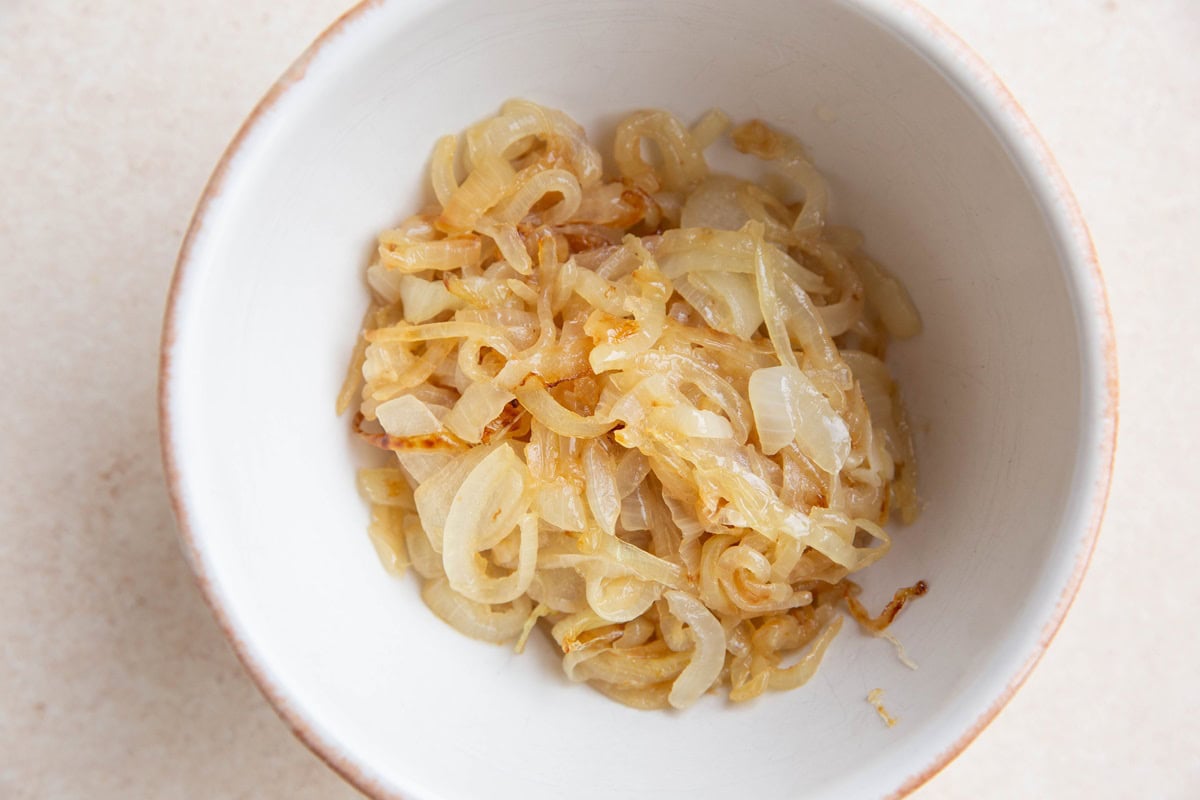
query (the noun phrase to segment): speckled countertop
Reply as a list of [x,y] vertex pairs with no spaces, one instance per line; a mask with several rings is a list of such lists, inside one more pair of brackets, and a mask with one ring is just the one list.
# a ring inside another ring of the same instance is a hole
[[[0,386],[0,798],[348,798],[358,796],[289,735],[238,665],[197,592],[178,548],[160,470],[155,401],[158,336],[163,303],[179,241],[208,174],[241,120],[278,74],[345,5],[347,1],[193,0],[2,0],[0,9]],[[1200,5],[1192,0],[1016,0],[935,0],[927,4],[993,64],[1055,150],[1089,220],[1108,280],[1118,339],[1121,371],[1121,425],[1112,501],[1091,572],[1057,640],[1023,691],[966,752],[916,794],[917,798],[1102,797],[1200,798],[1200,648],[1192,631],[1200,595],[1200,547],[1195,546],[1200,444],[1200,224]]]

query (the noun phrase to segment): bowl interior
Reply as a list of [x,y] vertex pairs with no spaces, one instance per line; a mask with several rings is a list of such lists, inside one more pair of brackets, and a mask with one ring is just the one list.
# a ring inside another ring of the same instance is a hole
[[[748,6],[704,1],[565,3],[386,2],[361,12],[328,38],[300,81],[262,114],[237,152],[200,222],[178,290],[167,377],[168,447],[179,470],[178,497],[202,576],[257,672],[334,757],[345,757],[361,781],[414,798],[697,796],[877,795],[895,789],[951,749],[1034,654],[1088,534],[1080,523],[1082,448],[1087,447],[1086,349],[1072,280],[1046,210],[992,125],[940,66],[894,31],[895,12],[834,2],[773,0]],[[863,230],[869,250],[905,280],[925,320],[924,334],[891,353],[915,426],[925,510],[918,524],[894,529],[894,551],[863,577],[871,607],[921,577],[932,587],[893,627],[921,669],[904,669],[888,644],[846,628],[809,686],[736,707],[713,695],[685,713],[633,712],[564,679],[550,643],[537,637],[523,656],[461,637],[425,610],[412,578],[396,581],[381,570],[365,534],[366,508],[354,489],[354,469],[367,458],[332,405],[367,297],[361,276],[377,231],[415,210],[426,196],[426,162],[434,139],[493,112],[509,96],[523,96],[570,112],[603,144],[621,115],[641,107],[665,107],[690,121],[713,105],[738,118],[761,117],[800,136],[832,184],[835,220]],[[878,686],[901,723],[887,730],[863,698]]]

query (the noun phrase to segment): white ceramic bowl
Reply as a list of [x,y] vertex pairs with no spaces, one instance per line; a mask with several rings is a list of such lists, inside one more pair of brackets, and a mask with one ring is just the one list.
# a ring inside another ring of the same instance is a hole
[[[1116,373],[1101,279],[1076,204],[1029,124],[991,72],[922,10],[886,0],[766,0],[751,4],[697,0],[575,2],[398,0],[363,4],[333,26],[271,91],[229,149],[204,196],[181,254],[164,333],[161,401],[164,454],[184,543],[205,594],[251,673],[304,742],[371,795],[414,798],[863,797],[905,793],[960,751],[1018,687],[1057,628],[1086,566],[1105,500],[1114,438]],[[874,607],[896,587],[924,577],[932,589],[893,628],[922,668],[906,671],[886,644],[847,628],[808,687],[736,707],[713,695],[685,713],[637,713],[565,680],[549,645],[541,641],[522,655],[466,639],[433,617],[418,599],[415,580],[396,581],[382,571],[365,534],[366,511],[352,480],[362,454],[331,407],[366,299],[361,274],[377,231],[416,208],[426,185],[426,159],[434,139],[493,112],[509,96],[524,96],[568,111],[600,136],[622,114],[640,107],[666,107],[689,119],[715,104],[740,119],[758,115],[800,136],[832,183],[835,217],[865,231],[869,247],[907,282],[927,324],[922,337],[895,347],[893,356],[916,426],[925,512],[915,527],[897,530],[893,553],[864,578]],[[900,724],[886,729],[863,696],[880,686]]]

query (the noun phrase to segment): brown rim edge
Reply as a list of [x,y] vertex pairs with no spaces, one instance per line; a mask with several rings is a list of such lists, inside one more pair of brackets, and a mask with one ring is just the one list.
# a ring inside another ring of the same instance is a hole
[[[341,29],[384,0],[361,0],[330,24],[269,89],[240,127],[222,155],[204,189],[180,247],[169,291],[160,343],[158,398],[160,450],[171,503],[196,586],[241,663],[280,719],[309,750],[357,790],[380,800],[404,800],[367,775],[351,758],[316,733],[252,659],[247,646],[234,629],[203,568],[199,549],[181,498],[178,469],[171,446],[172,428],[167,389],[171,372],[171,350],[175,340],[176,310],[182,279],[196,238],[211,204],[224,186],[230,163],[265,112],[271,109],[291,87],[302,80],[315,57]],[[1031,674],[1059,630],[1075,598],[1094,553],[1111,486],[1118,422],[1118,379],[1114,329],[1104,281],[1095,247],[1079,206],[1054,156],[1008,88],[977,53],[944,23],[913,0],[891,0],[917,18],[928,32],[965,60],[972,75],[994,93],[996,101],[1021,124],[1068,215],[1080,243],[1084,245],[1093,284],[1098,291],[1097,308],[1102,325],[1107,394],[1103,417],[1107,428],[1100,460],[1103,472],[1094,494],[1087,536],[1069,580],[1035,650],[984,713],[953,745],[940,754],[933,763],[908,779],[887,797],[900,799],[916,790],[952,762],[995,718]]]
[[1106,287],[1094,242],[1077,200],[1056,158],[1028,115],[1007,86],[981,56],[949,27],[915,0],[892,0],[903,7],[934,38],[943,42],[949,51],[963,60],[965,67],[1002,108],[1022,126],[1021,134],[1032,147],[1054,190],[1067,213],[1077,244],[1081,245],[1097,297],[1090,298],[1091,310],[1099,319],[1106,393],[1102,417],[1099,483],[1094,487],[1087,532],[1070,577],[1049,620],[1044,626],[1036,649],[1020,667],[1001,693],[956,742],[938,755],[932,764],[911,776],[887,800],[897,800],[910,794],[934,777],[963,752],[998,715],[1030,676],[1060,629],[1075,599],[1095,552],[1111,489],[1118,428],[1119,384],[1115,334]]

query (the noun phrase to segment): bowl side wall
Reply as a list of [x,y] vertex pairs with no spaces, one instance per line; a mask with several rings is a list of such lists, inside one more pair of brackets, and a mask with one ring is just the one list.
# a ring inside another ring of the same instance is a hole
[[[1058,237],[1043,204],[990,124],[937,67],[868,15],[832,2],[762,2],[750,13],[716,2],[545,4],[521,1],[503,7],[468,0],[454,3],[386,3],[362,13],[323,46],[304,78],[261,118],[235,157],[184,258],[167,397],[180,504],[196,540],[197,564],[257,667],[317,734],[353,759],[373,782],[416,798],[497,796],[498,784],[523,797],[606,797],[631,790],[663,798],[736,790],[773,798],[823,790],[843,796],[878,795],[953,745],[1035,651],[1086,535],[1077,525],[1089,436],[1082,324]],[[713,696],[685,714],[638,714],[564,680],[549,646],[540,642],[523,656],[460,638],[422,607],[412,579],[397,582],[382,573],[364,533],[367,513],[353,486],[352,471],[366,456],[331,409],[367,296],[360,277],[376,233],[426,201],[426,158],[434,138],[493,112],[510,93],[562,108],[599,134],[636,107],[666,107],[688,120],[715,105],[740,118],[759,116],[800,136],[832,184],[835,220],[863,230],[869,250],[905,280],[925,318],[926,331],[892,353],[916,431],[926,507],[917,525],[896,529],[894,552],[864,579],[873,606],[897,587],[924,577],[933,589],[894,626],[922,670],[907,672],[883,643],[846,630],[810,687],[733,709]],[[886,730],[862,698],[882,686],[902,726]],[[592,770],[582,786],[578,767],[583,758],[621,767]]]

